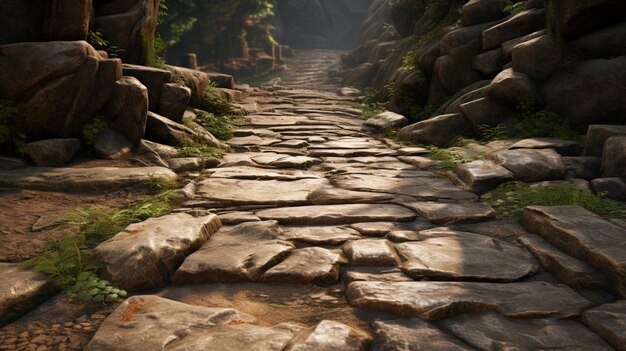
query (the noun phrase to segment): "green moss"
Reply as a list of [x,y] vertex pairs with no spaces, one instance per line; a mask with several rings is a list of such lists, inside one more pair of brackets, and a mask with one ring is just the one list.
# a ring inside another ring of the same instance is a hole
[[237,125],[235,118],[227,115],[217,116],[213,114],[203,111],[201,111],[196,114],[196,117],[194,121],[204,128],[212,134],[217,138],[221,140],[228,140],[232,138],[233,132]]
[[218,158],[222,157],[225,153],[223,150],[213,147],[207,145],[201,142],[191,139],[185,139],[181,144],[177,146],[177,157],[207,157],[205,158],[213,157]]
[[510,14],[510,15],[514,15],[519,13],[523,11],[527,3],[527,1],[521,1],[505,7],[503,11]]
[[83,126],[82,134],[83,138],[82,138],[84,142],[88,145],[94,145],[100,135],[105,131],[111,129],[111,126],[109,122],[105,120],[105,118],[101,116],[98,116],[89,123]]
[[430,151],[427,157],[435,161],[438,161],[438,168],[442,171],[447,171],[455,169],[458,165],[474,161],[479,158],[468,158],[456,152],[443,148],[433,147],[429,147]]
[[616,202],[606,198],[602,195],[597,195],[587,190],[581,188],[573,183],[568,182],[556,185],[548,185],[530,186],[527,184],[519,182],[510,182],[499,187],[495,190],[487,194],[483,195],[482,200],[487,203],[495,209],[501,217],[510,218],[519,218],[525,207],[533,205],[544,206],[577,205],[603,216],[626,215],[626,210]]

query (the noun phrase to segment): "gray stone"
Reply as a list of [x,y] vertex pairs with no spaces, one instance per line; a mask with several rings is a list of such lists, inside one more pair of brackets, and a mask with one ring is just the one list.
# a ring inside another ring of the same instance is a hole
[[213,178],[250,179],[251,180],[280,180],[289,181],[305,179],[319,179],[322,177],[317,174],[294,170],[281,170],[265,169],[261,168],[240,166],[241,167],[222,167],[212,170],[214,172],[210,175]]
[[483,98],[465,103],[460,106],[461,111],[472,125],[474,129],[477,133],[480,133],[481,129],[485,127],[495,127],[510,116],[513,112],[506,107],[490,97]]
[[52,283],[44,273],[30,271],[19,267],[19,265],[10,263],[0,263],[0,274],[2,274],[3,282],[0,288],[0,327],[17,319],[34,308],[53,294],[55,289]]
[[310,227],[301,227],[283,227],[284,231],[280,236],[281,239],[286,240],[291,240],[300,241],[308,244],[317,245],[340,245],[347,241],[360,239],[361,235],[356,230],[343,227],[326,226]]
[[164,167],[147,167],[127,168],[105,167],[83,168],[57,168],[31,167],[9,171],[0,171],[0,186],[14,187],[26,189],[69,192],[117,190],[121,188],[133,186],[143,186],[147,181],[158,180],[172,181],[177,179],[176,174]]
[[146,132],[146,128],[148,108],[148,90],[140,81],[133,77],[122,77],[116,81],[111,99],[107,106],[107,114],[113,122],[114,127],[133,143],[138,143],[144,136]]
[[396,226],[396,224],[389,222],[375,222],[371,223],[360,223],[352,224],[350,227],[356,230],[360,233],[365,236],[373,236],[377,237],[384,236],[394,229]]
[[564,179],[567,169],[560,155],[553,150],[547,149],[543,150],[525,149],[519,149],[517,150],[508,150],[496,152],[489,155],[488,158],[495,163],[502,166],[510,171],[514,173],[516,179],[524,182],[534,182],[546,180],[555,180]]
[[609,138],[605,141],[602,156],[602,177],[618,177],[626,180],[626,135],[617,135]]
[[372,323],[375,336],[371,348],[372,351],[415,351],[419,350],[440,351],[457,351],[472,350],[469,346],[465,345],[457,339],[440,330],[434,325],[416,318],[408,319],[388,320],[382,321],[378,320]]
[[335,321],[323,320],[315,326],[303,331],[288,343],[283,350],[286,351],[334,351],[338,350],[347,351],[360,351],[365,349],[371,339],[369,335],[363,331],[352,328],[344,324]]
[[358,267],[351,266],[345,268],[346,272],[345,277],[346,284],[356,281],[372,281],[395,282],[401,282],[399,281],[407,282],[414,281],[413,279],[401,272],[398,268],[390,267],[374,267],[370,266],[362,267],[364,266]]
[[243,223],[231,228],[225,228],[216,234],[196,252],[187,257],[171,280],[177,284],[214,282],[227,283],[249,281],[258,281],[266,270],[285,259],[294,247],[291,243],[279,239],[281,232],[275,220],[265,222],[253,222]]
[[257,222],[262,221],[258,217],[251,212],[232,212],[228,213],[223,213],[219,214],[220,219],[223,225],[237,225],[242,223],[251,222]]
[[573,257],[567,255],[537,235],[531,234],[525,234],[518,239],[535,257],[544,269],[550,273],[561,282],[576,288],[589,289],[605,289],[607,285],[607,279],[603,274],[586,263]]
[[493,311],[512,318],[533,318],[553,316],[560,317],[571,317],[580,315],[583,309],[590,307],[593,304],[564,285],[556,285],[544,282],[512,283],[505,284],[489,283],[463,282],[352,282],[347,287],[347,299],[354,307],[392,312],[405,317],[417,317],[427,320],[437,320],[461,313],[482,313]]
[[598,125],[594,124],[589,126],[585,141],[585,145],[583,155],[587,156],[602,157],[605,141],[611,137],[621,135],[626,135],[626,126],[618,125]]
[[345,205],[315,206],[287,207],[257,211],[256,215],[265,220],[277,220],[282,224],[321,225],[326,225],[347,224],[360,222],[393,221],[403,222],[410,221],[416,217],[415,213],[407,208],[395,205],[381,204],[349,204]]
[[162,89],[163,86],[171,81],[172,75],[169,71],[157,68],[151,67],[127,64],[123,64],[123,72],[125,76],[129,76],[137,78],[148,90],[149,100],[149,111],[158,111],[159,107]]
[[438,146],[444,146],[457,136],[466,136],[471,134],[471,126],[464,116],[459,113],[451,114],[437,116],[402,128],[397,137],[403,141],[417,143],[430,144]]
[[178,150],[171,146],[157,143],[142,139],[139,144],[138,149],[138,154],[147,154],[154,153],[160,157],[164,159],[168,159],[176,157]]
[[492,81],[488,88],[488,92],[489,96],[502,101],[515,108],[520,101],[530,101],[536,104],[541,103],[541,95],[539,89],[535,83],[531,80],[529,76],[523,73],[514,71],[512,68],[508,68],[499,73]]
[[622,300],[614,303],[602,305],[588,310],[583,313],[582,322],[599,335],[610,344],[618,351],[626,351],[626,301]]
[[125,157],[129,156],[134,149],[134,145],[120,133],[114,130],[105,130],[99,134],[91,148],[96,156],[100,158],[113,160],[125,158]]
[[332,187],[325,187],[314,191],[307,197],[313,204],[318,205],[341,204],[367,203],[386,202],[392,201],[395,196],[393,194],[377,193],[366,191],[355,191]]
[[483,49],[488,50],[499,46],[506,41],[528,34],[543,28],[545,24],[546,11],[542,9],[531,9],[517,14],[507,20],[488,29],[483,32],[482,43]]
[[415,202],[405,203],[404,206],[412,209],[429,222],[437,224],[470,223],[483,221],[495,217],[495,210],[486,204],[470,202],[471,203],[451,203],[426,201],[424,202]]
[[472,67],[478,72],[485,76],[492,77],[499,73],[508,62],[508,61],[505,57],[501,48],[498,48],[493,50],[480,54],[474,57],[472,61]]
[[453,280],[507,282],[514,281],[537,272],[539,268],[532,256],[525,251],[504,241],[486,236],[465,232],[432,229],[418,233],[423,237],[419,241],[395,244],[402,261],[401,269],[408,275],[414,278],[426,277],[433,280]]
[[510,0],[471,0],[463,6],[461,15],[464,26],[489,22],[506,17],[506,13],[503,8],[511,5]]
[[490,313],[482,315],[461,315],[442,321],[442,326],[462,340],[478,349],[491,351],[511,349],[524,350],[582,350],[607,351],[612,349],[602,339],[579,323],[575,321],[548,319],[516,320]]
[[513,48],[519,44],[526,42],[530,40],[535,39],[544,35],[547,34],[547,30],[544,29],[537,31],[527,35],[510,40],[505,42],[501,45],[505,58],[510,61],[512,58],[512,54]]
[[187,214],[179,213],[156,218],[152,218],[140,223],[132,224],[112,238],[98,245],[95,249],[95,254],[105,265],[104,276],[117,286],[130,291],[146,290],[165,286],[186,256],[198,249],[205,242],[221,227],[221,223],[216,215],[195,218]]
[[175,122],[167,118],[152,112],[148,112],[147,124],[146,125],[146,138],[152,141],[165,144],[172,146],[177,146],[182,142],[195,134],[191,129],[181,124]]
[[591,181],[591,188],[595,193],[600,194],[605,194],[606,197],[619,201],[626,201],[626,184],[621,178],[614,177],[610,178],[596,178]]
[[455,182],[468,190],[480,195],[494,189],[501,184],[509,181],[514,180],[514,174],[510,171],[500,165],[488,160],[479,160],[459,165],[454,171],[454,175],[453,179]]
[[32,142],[26,144],[26,148],[28,151],[28,155],[36,166],[46,166],[51,167],[58,166],[62,166],[71,162],[75,157],[81,146],[81,139],[68,138],[66,139],[50,139]]
[[553,149],[560,154],[564,156],[575,156],[580,154],[582,147],[579,142],[559,139],[557,138],[542,137],[540,138],[532,138],[520,140],[509,147],[509,149]]
[[174,158],[167,161],[168,165],[170,169],[177,173],[188,172],[195,172],[204,170],[204,169],[217,167],[219,164],[219,160],[215,158],[211,157],[206,158],[190,157],[184,158]]
[[340,266],[347,262],[341,253],[317,247],[300,249],[293,250],[289,256],[282,262],[271,268],[263,274],[262,279],[266,281],[288,283],[292,283],[324,285],[334,284],[339,279],[340,271]]
[[626,49],[623,44],[626,40],[626,23],[619,23],[589,33],[570,42],[568,47],[572,50],[574,54],[582,59],[608,59],[620,56],[626,56]]
[[410,122],[407,118],[402,115],[389,111],[385,111],[365,121],[364,124],[378,130],[383,130],[387,128],[400,128],[405,126]]
[[191,90],[190,88],[173,83],[167,83],[162,86],[161,89],[158,111],[161,115],[170,119],[181,124],[184,113],[191,98]]
[[595,214],[578,206],[557,206],[551,207],[534,206],[526,208],[523,214],[523,224],[530,231],[540,235],[567,254],[582,260],[606,274],[609,280],[611,290],[620,296],[626,296],[626,253],[624,249],[624,229],[604,220]]
[[[512,66],[514,71],[524,73],[531,77],[535,82],[542,83],[546,81],[561,65],[563,55],[561,50],[551,34],[547,34],[516,45],[512,50]],[[537,64],[539,62],[542,64]]]
[[398,264],[399,260],[394,247],[390,242],[384,239],[362,239],[360,240],[350,241],[343,246],[343,250],[351,265],[356,266],[395,266]]

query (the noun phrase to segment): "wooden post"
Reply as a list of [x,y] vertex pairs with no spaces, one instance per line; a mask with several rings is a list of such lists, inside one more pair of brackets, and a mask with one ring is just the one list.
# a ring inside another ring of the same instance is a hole
[[187,55],[188,63],[188,67],[192,69],[198,69],[197,56],[195,53],[188,53]]

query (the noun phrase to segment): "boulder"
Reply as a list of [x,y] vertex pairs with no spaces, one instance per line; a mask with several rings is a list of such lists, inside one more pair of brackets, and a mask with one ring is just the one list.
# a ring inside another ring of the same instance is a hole
[[490,85],[490,80],[484,80],[475,83],[467,87],[462,89],[451,97],[448,101],[443,104],[433,115],[436,116],[442,114],[446,114],[461,113],[460,105],[487,96],[488,88],[489,83]]
[[145,135],[146,129],[148,106],[149,98],[147,89],[140,81],[133,77],[123,77],[115,82],[113,95],[107,106],[107,112],[115,127],[119,131],[129,140],[134,143],[138,143]]
[[617,135],[609,138],[605,141],[602,156],[602,175],[605,177],[618,177],[626,180],[626,135]]
[[93,29],[101,33],[103,37],[109,41],[110,45],[115,45],[124,51],[120,55],[124,62],[141,65],[150,64],[154,64],[154,62],[148,62],[154,42],[159,4],[159,0],[114,0],[105,2],[95,2],[95,9],[96,16],[93,25]]
[[619,23],[587,34],[568,43],[568,48],[575,54],[577,58],[584,60],[597,59],[609,59],[621,56],[626,56],[626,48],[623,44],[626,40],[626,23]]
[[503,69],[504,65],[508,63],[508,61],[505,56],[501,48],[498,48],[475,56],[472,62],[472,66],[476,71],[485,76],[492,77],[494,76]]
[[520,101],[531,101],[536,105],[540,105],[542,100],[540,90],[530,77],[523,73],[517,72],[510,68],[499,73],[489,84],[488,91],[489,96],[501,101],[512,107],[516,107]]
[[236,88],[235,84],[235,80],[233,76],[227,74],[215,72],[202,72],[205,74],[209,81],[213,83],[217,88],[232,89]]
[[195,172],[202,171],[208,168],[214,168],[218,166],[220,162],[217,158],[211,157],[186,157],[184,158],[173,158],[167,161],[168,167],[172,170],[177,173],[190,172]]
[[114,130],[109,129],[100,133],[91,147],[92,150],[96,156],[100,158],[113,160],[125,158],[134,150],[134,145],[120,133]]
[[556,138],[546,137],[540,137],[536,138],[529,138],[518,141],[509,146],[509,149],[552,149],[561,155],[566,156],[571,156],[580,155],[582,149],[582,145],[576,141],[564,140]]
[[167,118],[152,112],[148,112],[147,116],[146,131],[146,138],[150,140],[168,145],[175,146],[179,145],[184,140],[189,138],[196,133],[184,125],[175,122]]
[[3,283],[0,287],[0,327],[15,320],[31,310],[51,296],[55,291],[54,285],[48,278],[46,274],[39,272],[35,272],[21,268],[17,264],[7,263],[0,263],[0,272],[3,278]]
[[626,77],[623,73],[626,69],[626,55],[609,60],[594,60],[582,62],[571,72],[566,72],[556,75],[543,86],[542,93],[547,109],[568,118],[573,126],[581,129],[592,123],[597,124],[609,122],[609,123],[622,124],[626,123],[626,100],[622,98],[626,93]]
[[512,55],[513,71],[518,72],[525,73],[536,82],[540,83],[544,82],[548,79],[561,67],[563,58],[563,53],[550,33],[537,38],[526,41],[515,46],[512,51]]
[[535,182],[547,180],[555,180],[564,179],[567,169],[560,155],[553,150],[549,149],[540,150],[528,149],[519,149],[515,150],[506,150],[493,153],[487,157],[495,163],[502,166],[515,174],[515,179],[525,182]]
[[467,136],[472,134],[472,128],[464,115],[457,113],[437,116],[408,126],[401,129],[398,135],[399,140],[416,143],[429,144],[440,146],[444,146],[457,136]]
[[38,42],[43,41],[43,22],[44,22],[48,4],[44,1],[39,1],[26,3],[22,0],[5,0],[0,3],[0,13],[12,15],[8,16],[4,16],[3,21],[0,22],[0,45],[27,42]]
[[356,67],[345,72],[342,80],[342,84],[347,85],[360,87],[367,86],[371,84],[374,77],[378,68],[378,64],[368,63],[364,63]]
[[582,34],[588,33],[614,23],[623,21],[626,16],[626,4],[619,0],[592,0],[581,2],[573,2],[566,0],[555,0],[552,6],[555,14],[551,19],[553,28],[555,32],[569,39],[576,37]]
[[53,41],[63,41],[86,40],[92,16],[93,5],[91,0],[53,0],[48,2],[48,6],[45,20],[43,24],[44,36],[46,40]]
[[583,155],[587,156],[602,157],[605,141],[613,136],[626,135],[626,126],[620,125],[599,125],[595,124],[589,126],[585,140],[585,145]]
[[626,301],[622,300],[616,302],[599,306],[588,310],[583,313],[582,320],[584,324],[614,347],[618,351],[622,351],[626,350]]
[[403,38],[412,34],[416,21],[421,17],[420,14],[424,10],[420,4],[411,0],[398,0],[393,2],[391,9],[391,18],[395,29]]
[[453,94],[466,87],[483,79],[472,67],[473,57],[481,51],[475,49],[474,45],[469,45],[461,49],[458,49],[450,54],[439,57],[435,64],[435,73],[439,79],[443,87],[448,94]]
[[506,17],[507,13],[503,9],[512,3],[508,0],[471,0],[462,7],[461,17],[464,25],[467,26],[489,22],[497,20]]
[[167,65],[165,68],[172,74],[172,79],[176,82],[184,82],[184,86],[188,87],[191,91],[191,97],[189,103],[190,106],[196,108],[204,108],[205,92],[209,83],[209,79],[206,73],[196,70],[187,68]]
[[185,257],[198,249],[222,226],[218,217],[212,214],[204,217],[195,218],[187,214],[177,213],[149,219],[140,223],[132,224],[112,238],[98,245],[94,251],[96,255],[104,264],[104,276],[115,285],[130,291],[146,290],[165,286],[183,261]]
[[482,43],[483,49],[487,50],[495,48],[499,46],[503,43],[509,40],[520,37],[541,29],[545,26],[546,11],[543,9],[531,9],[518,13],[505,21],[485,30],[482,36]]
[[158,110],[161,115],[170,119],[178,123],[182,122],[184,114],[191,98],[191,89],[172,83],[167,83],[162,86],[161,91],[161,96]]
[[381,131],[388,128],[400,128],[406,126],[409,122],[407,118],[402,115],[389,111],[385,111],[365,121],[363,125],[369,126],[377,130]]
[[137,78],[148,90],[149,102],[149,111],[159,111],[160,99],[163,86],[172,80],[172,75],[169,71],[152,67],[127,64],[123,64],[123,72],[125,76],[129,76]]
[[26,144],[26,148],[31,159],[36,166],[49,166],[47,167],[62,166],[68,164],[74,159],[81,147],[81,140],[74,138],[67,138],[65,139],[51,139],[32,142]]
[[626,201],[626,183],[620,178],[614,177],[612,178],[596,178],[591,181],[591,186],[592,190],[596,193],[605,194],[606,197],[612,199],[619,201]]
[[[447,33],[441,38],[440,45],[440,55],[446,55],[451,54],[458,50],[471,46],[477,46],[478,48],[473,50],[480,52],[480,42],[484,31],[498,23],[499,22],[492,22],[488,23],[480,22],[480,24],[467,26],[462,26],[454,29]],[[467,5],[471,5],[470,1]],[[490,0],[486,1],[490,3]],[[486,2],[482,0],[481,2]]]
[[495,100],[489,97],[479,99],[460,105],[460,109],[467,119],[472,125],[478,135],[484,126],[491,127],[496,127],[514,112]]
[[157,143],[142,139],[139,143],[138,150],[138,154],[144,154],[155,153],[160,157],[164,159],[168,159],[176,157],[178,150],[171,146]]
[[469,190],[477,194],[481,195],[496,188],[501,184],[514,180],[514,174],[507,169],[488,160],[478,160],[472,162],[459,165],[454,171],[454,175],[453,179],[456,183]]
[[505,59],[509,62],[512,58],[512,54],[513,48],[517,45],[542,36],[547,34],[547,32],[544,28],[543,30],[537,31],[527,35],[504,42],[501,46]]
[[599,177],[601,173],[601,163],[602,159],[600,157],[588,156],[580,156],[578,157],[563,157],[563,160],[568,170],[567,174],[568,178],[576,178],[588,180],[591,180]]
[[[112,65],[103,65],[101,70],[100,63],[102,59],[95,49],[82,40],[72,42],[33,42],[5,45],[0,46],[0,74],[4,82],[0,87],[0,97],[19,102],[19,106],[25,109],[36,118],[37,126],[26,136],[30,139],[41,138],[58,138],[77,137],[81,134],[83,125],[92,119],[94,112],[103,108],[107,101],[101,97],[101,92],[109,91],[116,78],[104,72],[109,72]],[[109,77],[108,81],[103,77]]]

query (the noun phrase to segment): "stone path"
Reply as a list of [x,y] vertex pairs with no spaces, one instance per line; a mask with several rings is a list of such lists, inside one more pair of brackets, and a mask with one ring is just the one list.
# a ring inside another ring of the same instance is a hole
[[[241,126],[229,143],[235,152],[228,154],[219,168],[205,170],[196,183],[196,195],[171,215],[132,226],[98,248],[108,264],[107,275],[115,284],[139,294],[120,305],[100,326],[85,350],[509,350],[624,350],[626,343],[624,302],[614,302],[624,289],[624,229],[595,217],[582,224],[558,223],[561,212],[538,209],[526,212],[525,219],[540,236],[528,234],[519,224],[496,220],[494,210],[476,201],[478,197],[431,172],[401,161],[424,154],[421,148],[406,148],[401,151],[374,137],[346,98],[331,92],[297,87],[321,82],[332,60],[315,51],[301,68],[304,75],[286,81],[292,86],[259,90],[251,96],[259,110],[241,119]],[[0,349],[26,349],[9,346],[18,339],[0,331]],[[570,231],[575,243],[564,249],[558,231]],[[601,228],[602,241],[593,241],[593,228]]]

